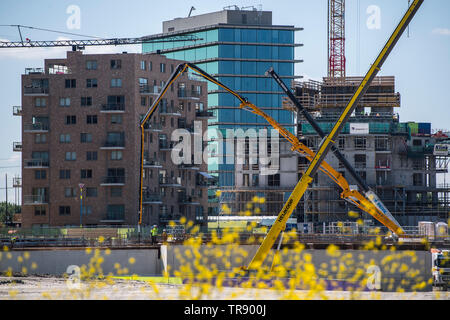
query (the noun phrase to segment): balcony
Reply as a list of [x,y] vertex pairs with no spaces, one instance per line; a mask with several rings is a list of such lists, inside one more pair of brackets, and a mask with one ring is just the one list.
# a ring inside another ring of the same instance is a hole
[[33,123],[31,124],[24,124],[24,132],[39,133],[44,133],[49,131],[49,126],[48,124],[38,123]]
[[174,142],[160,141],[159,143],[159,147],[160,151],[170,151],[174,148],[175,144]]
[[13,106],[13,115],[16,116],[22,116],[22,106]]
[[125,184],[125,176],[106,176],[108,177],[103,177],[102,182],[100,185],[103,186],[124,186]]
[[196,117],[199,118],[210,118],[214,117],[214,115],[212,111],[196,111]]
[[24,92],[23,90],[24,95],[31,96],[47,96],[49,93],[49,88],[39,87],[24,87]]
[[143,164],[144,168],[162,168],[162,166],[160,162],[158,160],[146,158],[145,160],[144,158],[144,162]]
[[175,187],[181,187],[181,177],[159,177],[159,182],[160,186]]
[[161,86],[155,86],[145,85],[141,85],[140,88],[140,94],[146,94],[157,95],[161,92],[162,88]]
[[103,113],[124,113],[125,107],[125,105],[123,104],[102,104],[100,112]]
[[200,205],[200,203],[196,201],[194,197],[186,195],[182,193],[178,195],[178,202],[181,204],[187,204],[196,205]]
[[178,165],[178,169],[183,170],[199,170],[199,165],[193,164],[187,164],[183,163]]
[[171,116],[183,116],[174,108],[166,107],[162,107],[163,108],[159,109],[160,111],[160,115]]
[[178,98],[185,99],[193,99],[198,100],[200,96],[200,92],[196,91],[192,91],[179,89],[178,92]]
[[377,161],[375,167],[376,170],[391,170],[390,161]]
[[162,204],[162,198],[161,194],[155,193],[143,193],[143,197],[142,200],[143,204]]
[[44,69],[42,68],[25,68],[25,75],[36,74],[44,74]]
[[125,221],[124,218],[124,212],[109,212],[111,213],[107,213],[106,216],[99,222],[112,223],[121,223]]
[[24,167],[25,169],[30,168],[30,169],[43,168],[48,168],[49,166],[49,160],[41,159],[27,159],[29,160],[24,160]]
[[47,204],[48,202],[48,201],[45,196],[46,195],[24,195],[23,198],[23,205],[40,205]]
[[16,152],[22,152],[22,142],[13,142],[13,151]]
[[102,147],[99,148],[102,150],[123,150],[125,147],[125,141],[121,140],[113,141],[107,141],[109,140],[105,141]]
[[153,131],[158,132],[162,131],[162,125],[159,123],[150,123],[149,125],[148,121],[146,124],[145,122],[144,129],[146,131]]

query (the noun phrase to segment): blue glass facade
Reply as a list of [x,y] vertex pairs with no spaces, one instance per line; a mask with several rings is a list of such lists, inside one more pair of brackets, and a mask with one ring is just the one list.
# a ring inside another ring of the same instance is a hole
[[[282,94],[280,88],[271,77],[265,77],[265,72],[272,66],[289,87],[294,75],[294,27],[261,26],[255,27],[245,27],[226,25],[217,25],[202,31],[189,32],[184,30],[182,35],[192,35],[202,39],[195,42],[172,42],[143,44],[143,53],[154,53],[158,51],[169,58],[187,61],[194,63],[230,88],[238,92],[263,110],[293,133],[295,124],[292,112],[282,109]],[[249,112],[239,109],[239,100],[216,85],[209,82],[208,87],[208,109],[213,111],[214,117],[208,120],[210,127],[216,128],[224,133],[226,129],[251,129],[267,128],[267,123],[264,119]],[[234,164],[217,164],[213,160],[208,168],[211,173],[218,173],[219,186],[234,186]]]

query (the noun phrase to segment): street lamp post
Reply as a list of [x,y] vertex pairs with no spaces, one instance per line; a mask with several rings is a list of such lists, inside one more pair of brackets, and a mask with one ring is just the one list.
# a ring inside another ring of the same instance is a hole
[[82,209],[83,211],[82,202],[83,197],[82,194],[84,186],[84,184],[83,183],[79,183],[79,185],[78,185],[80,189],[80,229],[82,226]]

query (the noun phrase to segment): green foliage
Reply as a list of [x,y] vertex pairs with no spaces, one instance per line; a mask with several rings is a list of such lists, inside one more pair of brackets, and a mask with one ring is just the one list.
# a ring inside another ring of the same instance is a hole
[[0,203],[0,224],[3,224],[9,221],[12,221],[14,213],[20,213],[21,211],[21,206],[16,205],[12,203],[8,203],[7,207],[5,201]]

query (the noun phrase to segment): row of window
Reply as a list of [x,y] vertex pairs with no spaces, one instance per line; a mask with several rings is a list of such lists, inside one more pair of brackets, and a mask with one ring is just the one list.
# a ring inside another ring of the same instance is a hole
[[[124,218],[124,205],[107,205],[107,219],[116,220]],[[59,206],[58,210],[59,216],[70,216],[72,212],[71,206],[64,205],[66,206]],[[36,206],[34,210],[34,216],[46,216],[46,206]],[[88,205],[84,205],[82,209],[82,214],[86,216],[86,215],[90,215],[93,213],[92,206]]]
[[[140,63],[140,68],[141,70],[152,71],[153,69],[153,65],[152,61],[141,60]],[[114,59],[110,60],[110,69],[116,70],[118,69],[122,69],[122,60],[120,59]],[[97,70],[98,68],[98,61],[96,60],[87,60],[86,63],[86,70]],[[159,68],[159,69],[161,73],[165,73],[166,71],[166,64],[164,63],[160,63]],[[171,65],[171,72],[173,72],[174,67],[175,66]]]

